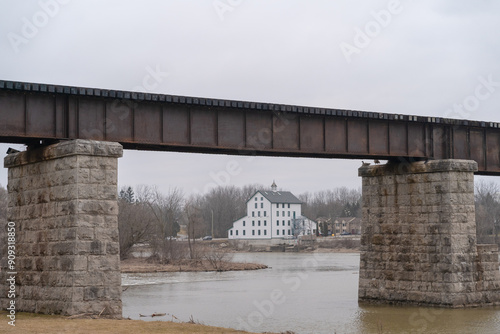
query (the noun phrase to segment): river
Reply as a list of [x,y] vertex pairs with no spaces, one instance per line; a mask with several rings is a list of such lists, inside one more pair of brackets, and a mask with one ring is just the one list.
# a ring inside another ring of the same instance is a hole
[[[215,273],[214,272],[122,274],[122,284],[127,288],[123,295],[123,315],[132,319],[189,321],[191,317],[202,324],[260,332],[282,332],[289,330],[298,334],[313,333],[425,333],[449,334],[466,333],[500,334],[500,307],[468,309],[446,309],[415,307],[357,305],[357,289],[359,273],[359,254],[343,253],[239,253],[234,256],[233,261],[264,263],[272,268],[264,270]],[[169,314],[164,318],[143,318],[138,314],[151,314],[156,312]]]

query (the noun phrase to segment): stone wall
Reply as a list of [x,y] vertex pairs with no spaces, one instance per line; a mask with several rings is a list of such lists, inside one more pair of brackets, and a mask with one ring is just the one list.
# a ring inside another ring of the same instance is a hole
[[[16,223],[16,241],[17,257],[16,262],[17,310],[31,312],[68,315],[90,313],[121,317],[121,280],[119,264],[117,185],[117,158],[122,156],[121,144],[84,140],[73,140],[5,156],[4,164],[8,169],[8,220]],[[4,310],[7,303],[5,285],[2,284],[1,305]],[[2,274],[5,275],[5,257],[2,261]],[[1,283],[5,283],[5,277],[1,277]]]
[[363,177],[363,221],[361,243],[359,301],[377,302],[427,304],[452,307],[500,304],[500,277],[497,247],[490,245],[476,245],[476,231],[474,197],[474,172],[478,169],[475,161],[453,160],[436,161],[366,166],[359,168],[359,175]]

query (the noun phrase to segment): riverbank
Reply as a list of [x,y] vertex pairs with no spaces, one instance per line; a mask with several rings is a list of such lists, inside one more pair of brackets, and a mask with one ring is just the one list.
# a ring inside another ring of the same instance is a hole
[[219,271],[235,271],[254,270],[267,269],[268,265],[253,263],[244,263],[225,261],[217,264],[217,270],[212,264],[205,260],[199,261],[182,260],[174,264],[165,264],[149,263],[143,258],[131,258],[121,261],[121,273],[139,273],[162,272],[196,272]]
[[149,321],[133,320],[93,319],[69,319],[69,317],[50,315],[45,315],[20,312],[16,314],[15,328],[7,324],[7,313],[4,311],[0,311],[0,317],[3,321],[0,325],[0,333],[46,334],[60,333],[61,334],[81,334],[94,333],[103,334],[126,333],[146,334],[163,333],[167,334],[188,333],[250,333],[248,332],[224,328],[207,326],[193,323],[184,323],[168,321]]

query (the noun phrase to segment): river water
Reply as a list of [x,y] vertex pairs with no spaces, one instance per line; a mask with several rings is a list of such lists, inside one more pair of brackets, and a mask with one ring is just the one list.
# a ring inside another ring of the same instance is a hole
[[[264,263],[272,268],[255,271],[222,272],[122,274],[122,284],[128,287],[123,294],[123,315],[132,319],[189,321],[191,317],[196,321],[208,325],[240,329],[255,332],[282,332],[288,330],[298,333],[429,333],[448,334],[465,333],[500,334],[500,307],[469,309],[447,309],[392,306],[373,306],[357,305],[357,291],[359,272],[359,254],[340,253],[240,253],[234,256],[233,261]],[[140,318],[139,314],[151,314],[156,312],[169,314],[165,317],[155,318]]]

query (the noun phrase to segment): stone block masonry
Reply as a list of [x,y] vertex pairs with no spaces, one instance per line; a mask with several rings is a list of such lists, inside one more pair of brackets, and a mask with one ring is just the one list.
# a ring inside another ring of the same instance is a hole
[[500,277],[497,245],[477,245],[474,198],[474,173],[478,169],[475,161],[455,160],[438,160],[425,162],[403,163],[390,163],[386,165],[364,166],[359,169],[359,174],[362,178],[363,206],[363,220],[361,242],[359,291],[359,302],[403,303],[449,307],[461,307],[491,305],[500,305]]
[[[117,187],[117,158],[122,157],[122,146],[117,143],[82,140],[72,140],[8,155],[4,158],[4,164],[8,169],[8,220],[16,223],[16,282],[17,288],[16,305],[17,311],[70,315],[88,313],[106,315],[121,318],[121,283],[119,253]],[[2,269],[0,302],[4,310],[7,304],[5,280],[5,259],[2,259]]]

